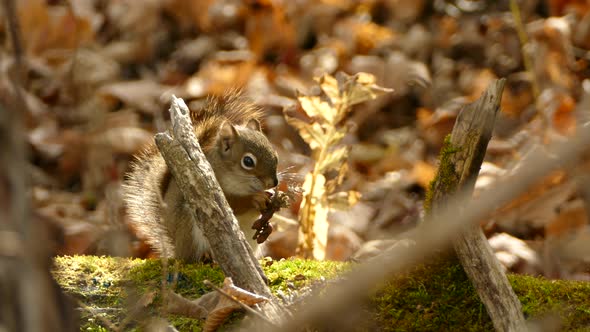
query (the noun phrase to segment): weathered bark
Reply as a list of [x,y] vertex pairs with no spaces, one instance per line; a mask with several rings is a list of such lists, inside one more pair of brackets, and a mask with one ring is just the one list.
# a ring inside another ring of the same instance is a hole
[[[491,138],[496,115],[498,111],[505,80],[501,79],[491,84],[481,97],[473,103],[466,106],[461,112],[455,124],[450,139],[445,142],[441,156],[439,171],[431,190],[432,200],[432,213],[436,214],[436,210],[444,204],[446,197],[459,190],[468,194],[472,192],[480,167],[483,161],[488,143]],[[516,331],[525,329],[525,323],[520,304],[490,246],[483,233],[479,227],[472,227],[456,237],[453,245],[464,269],[472,282],[485,306],[494,326],[497,331]]]
[[[237,286],[272,299],[270,290],[265,283],[264,274],[244,236],[232,211],[215,177],[213,170],[202,151],[192,128],[188,108],[182,99],[173,97],[170,109],[172,124],[172,137],[167,133],[158,133],[155,138],[158,147],[174,177],[182,180],[176,182],[194,213],[195,220],[204,221],[197,224],[209,241],[213,257],[219,265],[226,276],[231,277]],[[270,320],[277,321],[279,306],[272,301],[264,306],[265,313]]]

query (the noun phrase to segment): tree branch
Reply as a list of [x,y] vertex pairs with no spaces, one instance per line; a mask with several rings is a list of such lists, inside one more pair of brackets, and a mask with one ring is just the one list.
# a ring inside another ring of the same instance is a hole
[[[446,197],[458,189],[462,190],[467,196],[472,193],[480,168],[485,156],[487,147],[493,131],[496,115],[499,109],[505,79],[495,81],[489,86],[480,98],[473,103],[466,106],[459,114],[449,140],[445,142],[443,149],[438,173],[434,181],[431,191],[433,205],[432,212],[434,216],[441,205],[445,203]],[[521,305],[510,285],[488,242],[479,226],[473,226],[459,234],[453,245],[463,268],[469,277],[485,306],[494,326],[497,331],[519,331],[524,329],[525,322],[521,309]]]
[[[179,187],[194,214],[194,219],[199,221],[196,226],[201,230],[208,240],[211,247],[212,255],[226,276],[232,278],[237,286],[272,299],[271,293],[265,282],[264,274],[244,236],[232,211],[215,177],[214,172],[201,149],[191,123],[188,108],[182,99],[173,97],[170,109],[172,124],[172,136],[168,133],[160,133],[155,136],[156,143],[170,170],[175,179],[182,179],[177,181]],[[273,321],[277,321],[279,306],[271,301],[264,305],[267,316]]]

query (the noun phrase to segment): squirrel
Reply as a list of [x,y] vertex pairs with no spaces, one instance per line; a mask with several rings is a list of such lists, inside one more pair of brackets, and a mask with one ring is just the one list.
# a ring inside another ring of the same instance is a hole
[[[267,137],[262,133],[260,124],[261,110],[240,92],[236,90],[232,90],[221,96],[208,98],[202,110],[189,112],[200,145],[215,174],[217,180],[242,229],[252,248],[256,253],[258,246],[252,235],[256,232],[251,226],[269,200],[265,190],[278,186],[277,167],[278,157]],[[190,262],[202,261],[209,252],[210,247],[206,238],[197,226],[195,222],[207,222],[194,220],[185,200],[174,178],[154,143],[150,143],[146,149],[136,157],[123,187],[124,196],[131,224],[135,227],[137,233],[141,237],[162,256],[178,258]]]

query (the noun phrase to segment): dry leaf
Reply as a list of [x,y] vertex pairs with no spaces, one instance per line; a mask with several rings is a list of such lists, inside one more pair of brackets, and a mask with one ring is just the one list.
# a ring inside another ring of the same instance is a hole
[[561,207],[560,207],[558,215],[545,226],[545,234],[546,238],[554,238],[572,234],[584,229],[588,224],[588,214],[582,200],[579,199],[571,202],[568,202]]
[[240,288],[234,285],[232,279],[227,276],[224,280],[223,286],[221,290],[236,300],[234,301],[230,300],[225,296],[221,296],[216,306],[208,315],[203,328],[203,331],[208,331],[212,332],[217,330],[229,316],[232,313],[237,310],[241,309],[241,306],[235,302],[237,301],[248,306],[252,306],[269,300],[268,298],[261,296]]
[[137,81],[123,81],[103,86],[98,93],[107,98],[112,98],[120,100],[120,101],[145,113],[153,115],[160,111],[159,101],[162,94],[170,89],[151,80],[141,80]]
[[412,171],[412,175],[417,183],[423,188],[428,188],[430,182],[434,179],[436,172],[436,168],[433,166],[423,161],[417,161],[414,165]]
[[300,103],[302,108],[310,118],[314,118],[321,117],[329,123],[333,123],[335,116],[335,110],[326,102],[321,100],[321,98],[317,96],[298,96],[298,100]]
[[73,49],[94,39],[94,33],[90,19],[79,14],[74,14],[68,6],[49,6],[46,1],[38,0],[21,0],[17,2],[17,12],[24,42],[27,50],[33,54],[40,54],[47,50],[58,49]]
[[109,147],[110,150],[114,153],[127,154],[131,155],[137,152],[153,140],[153,134],[141,128],[129,127],[116,127],[105,130],[91,139],[91,144],[95,144]]
[[327,143],[323,130],[319,124],[315,123],[309,124],[303,121],[293,117],[286,117],[287,123],[298,129],[301,136],[305,142],[309,145],[312,150],[316,150]]
[[348,155],[349,147],[345,146],[336,149],[327,154],[324,160],[318,162],[317,167],[319,172],[324,173],[328,172],[332,170],[339,169],[342,165],[342,163]]
[[[327,76],[322,76],[318,81],[322,89],[330,98],[333,104],[336,105],[344,104],[348,109],[352,106],[366,101],[374,99],[383,94],[392,92],[393,90],[381,87],[377,85],[375,76],[367,73],[358,73],[352,76],[351,76],[341,72],[336,77],[336,79]],[[336,118],[337,122],[342,118]],[[337,95],[334,91],[338,91]],[[345,113],[343,110],[341,113]],[[340,114],[342,117],[344,114]]]
[[552,123],[555,129],[561,134],[567,136],[573,136],[575,133],[577,120],[574,111],[576,104],[574,99],[569,95],[559,95],[557,102],[558,102],[552,115]]

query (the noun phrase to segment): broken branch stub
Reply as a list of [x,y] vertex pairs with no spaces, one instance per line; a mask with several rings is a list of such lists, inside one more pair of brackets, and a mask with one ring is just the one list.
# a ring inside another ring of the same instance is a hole
[[[235,217],[215,177],[214,172],[202,151],[192,127],[188,108],[182,99],[173,97],[170,109],[172,124],[171,133],[158,133],[155,137],[156,144],[173,176],[176,180],[179,187],[194,214],[194,219],[199,221],[196,226],[201,230],[209,242],[212,255],[227,277],[231,277],[237,286],[272,299],[271,293],[265,282],[264,274],[251,249],[247,243]],[[266,314],[271,320],[275,320],[280,309],[272,300],[264,305]]]
[[[463,108],[457,119],[451,135],[445,141],[441,154],[439,170],[430,190],[431,200],[430,213],[436,214],[445,202],[445,198],[460,190],[468,194],[472,193],[477,176],[485,155],[488,143],[491,138],[497,113],[499,109],[505,79],[500,79],[491,84],[479,99]],[[460,261],[485,306],[494,326],[497,331],[519,331],[525,329],[525,323],[520,303],[509,283],[487,240],[479,227],[471,227],[457,236],[453,245]]]

